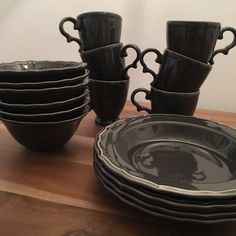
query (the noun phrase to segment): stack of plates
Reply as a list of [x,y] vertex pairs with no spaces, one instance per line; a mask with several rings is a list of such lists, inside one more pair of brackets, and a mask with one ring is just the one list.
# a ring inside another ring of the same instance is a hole
[[24,146],[34,151],[50,151],[60,147],[66,143],[72,136],[75,132],[80,122],[90,109],[89,103],[90,101],[88,86],[88,72],[85,68],[86,64],[81,62],[61,61],[17,61],[19,62],[6,63],[0,64],[0,119],[15,139]]
[[102,130],[97,136],[94,146],[94,165],[95,171],[104,187],[123,201],[132,206],[152,215],[175,221],[199,223],[214,223],[232,221],[236,221],[236,130],[227,126],[211,121],[190,117],[175,115],[154,115],[132,117],[118,121]]

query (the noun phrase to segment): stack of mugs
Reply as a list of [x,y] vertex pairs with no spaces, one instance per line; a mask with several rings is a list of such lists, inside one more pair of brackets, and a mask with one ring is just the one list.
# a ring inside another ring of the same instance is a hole
[[87,64],[83,63],[64,61],[20,61],[18,62],[6,63],[0,64],[0,119],[15,139],[24,146],[34,151],[50,151],[62,146],[70,139],[77,129],[80,122],[90,110],[89,104],[90,100],[88,86],[88,72],[85,68]]
[[[217,22],[170,21],[167,24],[167,48],[163,54],[155,48],[150,48],[143,51],[140,57],[140,61],[143,67],[143,72],[149,73],[153,76],[153,80],[151,84],[151,91],[143,88],[136,89],[131,95],[131,99],[138,111],[143,110],[147,111],[149,113],[171,113],[185,115],[193,115],[197,105],[200,92],[200,88],[206,79],[212,68],[213,60],[216,54],[221,53],[228,54],[229,50],[236,45],[236,30],[231,27],[226,27],[221,29],[221,24]],[[233,42],[224,48],[214,51],[217,39],[223,39],[223,33],[227,31],[233,32],[234,37]],[[144,60],[144,56],[150,52],[155,53],[157,57],[156,62],[160,64],[158,73],[156,73],[148,67]],[[146,99],[151,100],[151,109],[141,106],[135,99],[135,95],[140,92],[144,92],[146,95]]]
[[[128,44],[124,46],[121,40],[122,18],[118,14],[107,12],[88,12],[79,15],[76,19],[69,17],[62,19],[59,26],[60,32],[67,38],[67,42],[71,42],[74,41],[78,43],[80,48],[79,50],[82,60],[87,63],[89,72],[90,82],[91,106],[97,115],[96,122],[102,125],[106,125],[118,119],[119,115],[123,109],[127,96],[129,85],[129,77],[127,72],[131,67],[136,68],[140,57],[140,50],[136,45]],[[74,30],[78,30],[79,34],[79,38],[72,37],[64,30],[64,23],[69,21],[74,24]],[[133,48],[137,55],[131,65],[126,66],[124,57],[127,57],[127,48]]]

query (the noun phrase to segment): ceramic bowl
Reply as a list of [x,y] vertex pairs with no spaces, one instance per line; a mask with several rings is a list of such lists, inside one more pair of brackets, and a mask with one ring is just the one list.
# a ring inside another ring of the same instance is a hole
[[17,114],[3,111],[0,111],[0,117],[16,121],[31,122],[51,122],[55,121],[56,122],[73,118],[73,117],[81,115],[88,106],[89,106],[90,100],[89,96],[88,95],[85,99],[85,101],[82,105],[74,107],[75,108],[70,109],[66,109],[62,111],[57,112],[41,113],[28,114],[20,113]]
[[47,103],[39,104],[16,104],[1,102],[0,100],[0,110],[4,112],[7,112],[17,114],[36,114],[41,113],[41,114],[45,113],[49,113],[62,111],[75,108],[82,105],[84,102],[86,97],[89,96],[89,91],[87,88],[82,95],[71,98],[63,101]]
[[80,96],[86,89],[89,82],[90,81],[86,78],[83,82],[83,83],[73,86],[68,86],[52,88],[38,89],[0,89],[0,100],[3,102],[17,104],[17,103],[28,104],[33,104],[48,103],[52,102],[63,101],[72,98],[76,96]]
[[0,64],[0,82],[9,82],[13,83],[24,82],[39,82],[51,80],[59,80],[83,75],[85,72],[86,63],[70,61],[16,61],[18,62],[4,63]]
[[73,135],[76,131],[81,121],[88,113],[89,109],[86,109],[83,114],[74,116],[73,118],[57,122],[23,122],[2,118],[2,121],[10,133],[15,139],[19,143],[25,147],[33,151],[42,152],[51,151],[56,149],[62,146],[67,142],[68,142]]
[[70,77],[58,80],[49,80],[41,81],[23,82],[19,80],[16,84],[16,82],[11,82],[9,79],[9,82],[1,82],[1,79],[0,82],[0,88],[5,89],[35,89],[52,88],[56,87],[73,86],[80,84],[87,78],[89,73],[88,70],[85,70],[83,74],[75,77]]

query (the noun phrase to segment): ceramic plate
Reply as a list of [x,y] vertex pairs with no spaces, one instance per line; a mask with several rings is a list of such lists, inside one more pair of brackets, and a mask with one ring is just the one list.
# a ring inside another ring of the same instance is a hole
[[176,195],[189,198],[231,198],[236,196],[236,130],[230,127],[211,121],[191,117],[175,115],[162,115],[151,115],[132,117],[116,122],[102,130],[98,135],[95,142],[98,148],[97,154],[103,163],[110,169],[127,180],[133,183],[142,185],[144,187],[167,194]]
[[94,155],[94,163],[98,166],[100,170],[106,178],[114,182],[124,191],[131,194],[145,202],[151,203],[151,204],[159,206],[165,206],[165,208],[186,213],[186,214],[191,213],[198,217],[203,215],[207,217],[223,217],[224,213],[230,214],[236,214],[236,200],[224,201],[214,201],[210,202],[200,201],[187,201],[178,197],[164,196],[166,195],[155,193],[157,192],[150,191],[141,187],[137,185],[132,184],[123,178],[115,174],[108,169],[107,169],[105,165],[100,161],[98,156]]
[[126,191],[124,191],[117,185],[103,174],[100,169],[96,164],[94,164],[95,172],[103,186],[110,192],[120,199],[121,200],[129,205],[133,206],[133,207],[151,215],[165,219],[175,221],[193,223],[198,223],[205,224],[214,223],[231,222],[236,220],[236,215],[232,213],[233,214],[230,214],[226,217],[210,218],[204,215],[202,219],[198,217],[193,216],[189,218],[189,214],[181,213],[179,215],[179,212],[172,210],[166,209],[165,206],[153,206],[144,202]]

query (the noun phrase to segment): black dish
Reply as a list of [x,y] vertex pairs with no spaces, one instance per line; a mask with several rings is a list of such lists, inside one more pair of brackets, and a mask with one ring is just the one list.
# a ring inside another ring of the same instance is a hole
[[[236,181],[235,169],[236,163],[236,130],[227,126],[211,121],[190,117],[174,115],[163,115],[151,115],[128,118],[124,120],[118,121],[107,127],[97,136],[96,143],[99,149],[98,153],[99,157],[109,169],[133,183],[139,184],[153,190],[162,192],[166,194],[182,196],[188,198],[203,198],[207,199],[218,198],[216,199],[235,197],[236,193],[235,183]],[[107,150],[107,146],[113,147]]]
[[86,89],[90,80],[86,79],[83,82],[83,83],[73,86],[57,87],[53,88],[37,89],[0,89],[0,100],[7,103],[18,104],[16,103],[29,104],[34,104],[47,103],[61,101],[66,100],[72,98],[76,96],[80,96]]
[[15,61],[17,62],[5,63],[0,64],[0,82],[16,82],[14,83],[23,82],[39,82],[51,80],[57,80],[79,76],[83,75],[85,72],[85,68],[87,64],[81,62],[65,61]]
[[74,77],[70,77],[58,80],[51,80],[39,81],[25,82],[21,82],[19,79],[17,83],[9,81],[10,82],[1,82],[0,80],[0,88],[3,89],[36,89],[51,88],[69,86],[74,86],[79,84],[83,82],[88,76],[89,73],[86,69],[85,73],[79,76]]
[[0,111],[0,117],[4,119],[8,119],[13,121],[28,122],[57,122],[65,120],[71,119],[74,117],[82,115],[85,109],[89,106],[89,102],[90,102],[89,96],[85,97],[85,101],[82,105],[74,107],[75,108],[70,109],[66,109],[62,111],[45,113],[27,114],[20,113],[18,114],[8,112]]
[[209,201],[207,202],[203,200],[202,201],[194,199],[182,199],[179,197],[177,198],[176,196],[172,197],[158,192],[152,191],[149,189],[144,188],[140,185],[136,185],[119,176],[110,170],[100,161],[99,157],[94,152],[94,166],[100,169],[101,173],[108,179],[114,182],[114,184],[118,185],[121,190],[130,194],[138,198],[143,201],[153,205],[154,206],[163,206],[167,209],[178,211],[186,214],[186,215],[190,213],[194,215],[194,217],[198,217],[205,218],[203,217],[212,218],[216,217],[220,218],[224,217],[225,213],[232,216],[232,214],[236,216],[236,199],[231,200],[227,200]]
[[182,214],[182,216],[178,215],[177,211],[173,211],[167,210],[160,206],[154,207],[149,204],[144,203],[143,201],[130,194],[125,191],[123,191],[116,185],[111,181],[104,176],[96,165],[94,165],[95,172],[103,186],[110,192],[122,201],[133,207],[153,216],[164,219],[172,221],[182,222],[188,223],[209,224],[213,224],[229,222],[234,222],[236,219],[235,214],[230,214],[226,217],[220,217],[215,219],[211,219],[207,217],[204,219],[192,218],[187,215],[189,214]]
[[54,150],[64,145],[73,135],[76,131],[82,119],[86,116],[89,111],[89,108],[85,109],[83,114],[79,116],[76,116],[71,119],[58,122],[22,122],[14,121],[6,119],[1,119],[3,123],[6,127],[10,133],[15,139],[19,143],[25,147],[33,151],[41,152],[45,152]]

